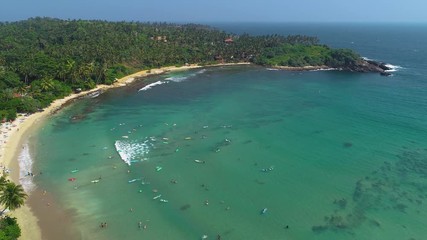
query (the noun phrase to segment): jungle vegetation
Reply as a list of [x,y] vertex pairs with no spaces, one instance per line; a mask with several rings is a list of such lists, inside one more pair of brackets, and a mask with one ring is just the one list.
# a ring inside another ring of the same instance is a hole
[[112,22],[92,20],[64,20],[38,17],[22,21],[0,23],[0,119],[8,120],[16,118],[16,112],[31,113],[47,106],[55,99],[64,97],[77,89],[88,90],[99,84],[112,84],[116,79],[139,70],[175,65],[179,66],[196,63],[202,65],[218,63],[241,62],[252,62],[256,64],[274,66],[290,66],[299,67],[309,65],[338,67],[354,63],[360,59],[359,55],[350,50],[342,49],[332,49],[325,45],[321,45],[316,37],[298,35],[292,36],[271,35],[259,36],[251,36],[247,34],[237,35],[225,32],[208,26],[193,24],[182,25],[166,23]]

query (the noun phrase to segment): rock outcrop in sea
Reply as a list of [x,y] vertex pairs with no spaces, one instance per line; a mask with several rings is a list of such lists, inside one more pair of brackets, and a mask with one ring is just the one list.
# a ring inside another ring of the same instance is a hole
[[356,62],[356,63],[345,66],[341,68],[343,70],[355,72],[377,72],[384,76],[388,76],[392,74],[386,71],[392,69],[385,65],[387,64],[385,63],[372,60],[362,59]]

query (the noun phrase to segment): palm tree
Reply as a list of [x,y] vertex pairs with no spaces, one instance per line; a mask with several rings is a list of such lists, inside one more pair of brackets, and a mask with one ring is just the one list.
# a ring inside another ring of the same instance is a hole
[[4,188],[1,192],[0,199],[0,203],[4,205],[5,209],[1,211],[0,215],[2,215],[6,209],[13,210],[14,210],[20,207],[24,204],[24,202],[28,195],[24,192],[24,190],[20,184],[16,185],[15,183],[11,182],[7,182]]
[[7,184],[9,181],[3,176],[1,176],[0,179],[0,192],[1,192],[5,189]]
[[53,80],[52,78],[43,78],[40,82],[40,87],[43,92],[50,91],[48,90],[52,89],[54,85]]

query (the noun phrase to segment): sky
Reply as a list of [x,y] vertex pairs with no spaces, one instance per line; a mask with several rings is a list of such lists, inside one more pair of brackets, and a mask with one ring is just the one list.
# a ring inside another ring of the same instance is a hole
[[22,20],[32,17],[51,17],[63,19],[97,19],[115,21],[121,21],[182,22],[202,23],[207,22],[427,22],[427,0],[421,0],[0,0],[0,21],[13,21]]

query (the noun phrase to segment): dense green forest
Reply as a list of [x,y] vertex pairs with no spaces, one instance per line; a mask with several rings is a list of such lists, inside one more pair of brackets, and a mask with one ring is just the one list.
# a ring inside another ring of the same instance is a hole
[[63,20],[47,18],[32,18],[24,21],[0,23],[0,119],[14,119],[17,112],[33,112],[50,104],[53,100],[67,95],[77,88],[90,89],[99,84],[112,84],[114,80],[139,70],[173,65],[178,66],[189,63],[206,64],[236,62],[252,62],[256,64],[274,66],[274,65],[299,67],[308,65],[338,67],[342,67],[354,64],[360,60],[360,56],[351,50],[333,49],[319,43],[318,38],[298,35],[294,36],[266,35],[266,36],[235,35],[203,25],[190,24],[182,25],[163,23],[118,22],[75,20]]

